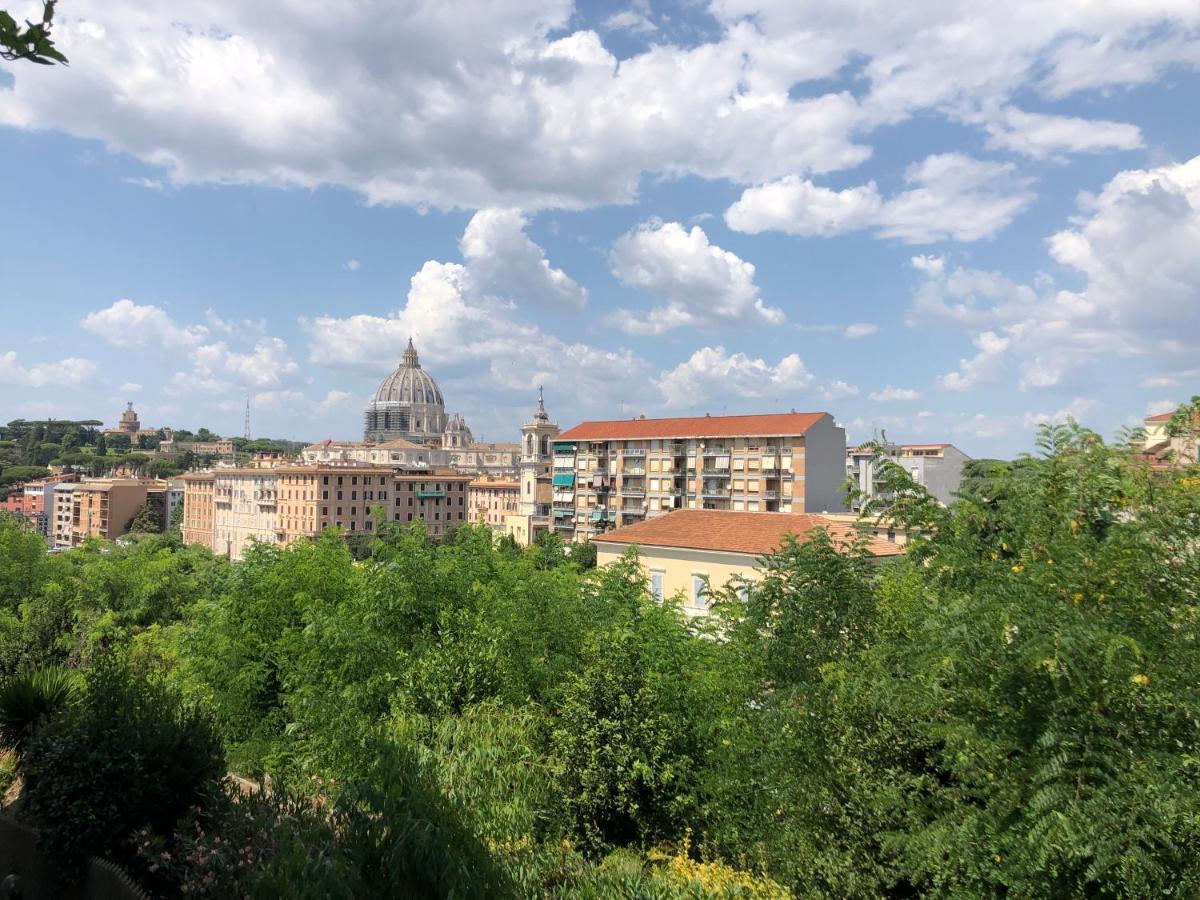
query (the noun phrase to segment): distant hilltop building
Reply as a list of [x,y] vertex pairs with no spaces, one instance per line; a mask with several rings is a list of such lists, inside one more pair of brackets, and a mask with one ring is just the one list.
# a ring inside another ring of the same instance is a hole
[[118,424],[114,428],[104,429],[103,434],[107,436],[127,436],[132,444],[136,444],[140,436],[158,438],[158,430],[151,428],[143,429],[132,402],[129,401],[125,410],[121,413]]

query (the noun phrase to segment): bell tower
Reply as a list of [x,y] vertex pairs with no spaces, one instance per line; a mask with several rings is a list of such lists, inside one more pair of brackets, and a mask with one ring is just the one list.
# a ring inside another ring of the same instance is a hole
[[[539,386],[539,397],[537,406],[530,421],[521,427],[520,480],[520,514],[530,517],[530,539],[536,530],[544,530],[548,525],[550,501],[550,479],[552,472],[553,450],[553,439],[560,431],[559,426],[551,421],[544,405],[543,389]],[[545,485],[539,493],[539,484]],[[540,528],[535,528],[535,524],[540,524]]]

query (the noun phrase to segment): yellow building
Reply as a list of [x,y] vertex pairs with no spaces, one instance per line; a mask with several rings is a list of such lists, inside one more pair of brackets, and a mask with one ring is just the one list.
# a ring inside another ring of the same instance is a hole
[[[1144,419],[1145,439],[1141,456],[1149,461],[1157,468],[1166,468],[1193,463],[1200,460],[1200,440],[1197,439],[1196,434],[1173,436],[1167,432],[1168,423],[1175,415],[1174,411],[1161,414],[1149,416]],[[1200,431],[1200,422],[1196,422],[1197,430]]]
[[[761,579],[760,558],[779,547],[785,535],[793,534],[803,542],[815,529],[824,528],[838,544],[847,544],[859,537],[854,525],[825,516],[805,514],[754,513],[696,509],[682,509],[594,537],[598,565],[603,566],[618,560],[631,546],[635,546],[656,598],[680,596],[682,610],[690,616],[702,615],[709,609],[708,592],[731,585],[751,584]],[[874,536],[867,538],[870,554],[881,559],[903,553],[899,545]]]
[[214,505],[214,475],[210,472],[187,472],[182,477],[184,488],[184,509],[181,527],[182,539],[185,544],[200,544],[212,548]]
[[827,412],[795,413],[780,414],[584,422],[553,437],[551,524],[566,539],[585,539],[613,526],[622,527],[678,509],[705,509],[750,512],[800,513],[844,510],[845,433]]
[[509,516],[518,513],[520,502],[520,482],[513,478],[485,477],[473,479],[469,484],[467,504],[471,521],[487,525],[495,532],[502,534],[506,533],[506,522]]
[[212,550],[233,560],[240,560],[253,540],[274,544],[280,542],[276,490],[278,469],[225,468],[213,470]]

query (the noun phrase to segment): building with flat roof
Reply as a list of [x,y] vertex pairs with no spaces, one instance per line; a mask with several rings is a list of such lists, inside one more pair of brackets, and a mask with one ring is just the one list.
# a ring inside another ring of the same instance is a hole
[[551,526],[567,539],[585,539],[678,509],[790,513],[844,510],[845,433],[826,412],[690,417],[585,422],[558,434],[548,441],[552,452]]
[[520,498],[520,482],[514,478],[485,476],[476,478],[469,483],[467,503],[470,521],[488,525],[496,534],[506,534],[508,517],[519,512]]
[[183,501],[184,511],[181,526],[182,541],[186,544],[199,544],[213,549],[214,489],[215,478],[212,472],[202,471],[187,472],[181,478],[184,492]]
[[923,444],[887,444],[881,450],[880,459],[876,460],[876,449],[868,446],[849,448],[846,453],[846,476],[858,489],[860,496],[852,501],[851,508],[856,512],[862,509],[864,503],[876,496],[875,477],[879,461],[887,460],[902,466],[917,484],[922,485],[942,506],[949,505],[961,484],[963,467],[971,458],[950,443],[927,443]]
[[845,547],[864,539],[868,552],[877,559],[899,556],[904,550],[896,543],[860,532],[854,524],[818,514],[752,513],[726,510],[680,509],[593,537],[599,566],[618,560],[631,546],[636,546],[640,563],[650,581],[652,593],[658,600],[679,595],[683,612],[693,616],[708,612],[710,591],[730,585],[751,585],[762,578],[760,558],[778,548],[789,533],[801,542],[810,539],[815,529],[824,529],[837,545]]
[[278,525],[277,488],[277,469],[219,468],[212,471],[213,483],[212,552],[239,561],[254,540],[271,544],[282,542]]
[[134,517],[148,503],[157,508],[161,525],[165,524],[166,488],[165,483],[154,480],[129,478],[131,479],[86,479],[73,486],[69,494],[71,501],[69,546],[77,546],[92,537],[113,540],[126,534]]

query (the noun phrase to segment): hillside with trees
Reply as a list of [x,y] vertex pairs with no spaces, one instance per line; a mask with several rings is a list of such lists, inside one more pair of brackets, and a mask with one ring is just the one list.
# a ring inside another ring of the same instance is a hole
[[[168,533],[46,556],[41,540],[10,520],[0,523],[0,727],[19,816],[39,826],[67,876],[86,853],[114,858],[157,896],[560,897],[1194,896],[1200,882],[1200,476],[1194,467],[1153,474],[1129,449],[1074,426],[1044,429],[1037,456],[980,471],[974,488],[948,509],[937,507],[897,467],[883,473],[892,515],[915,536],[902,559],[879,566],[861,546],[789,542],[765,560],[766,576],[743,596],[714,584],[714,613],[706,623],[686,620],[675,602],[655,603],[633,555],[599,570],[547,543],[522,550],[472,525],[437,544],[418,525],[384,527],[356,561],[336,533],[286,548],[259,545],[233,565]],[[268,786],[260,792],[223,778],[228,771]]]

